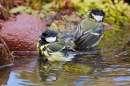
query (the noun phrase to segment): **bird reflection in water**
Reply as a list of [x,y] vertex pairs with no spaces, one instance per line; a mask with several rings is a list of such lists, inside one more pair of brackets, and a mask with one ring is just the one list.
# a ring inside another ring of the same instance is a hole
[[[78,57],[74,59],[70,62],[49,61],[41,59],[38,59],[37,64],[38,62],[38,70],[41,82],[42,82],[47,85],[48,84],[54,84],[54,82],[59,80],[61,79],[61,84],[63,85],[63,83],[67,84],[71,84],[70,83],[76,86],[84,86],[84,84],[92,84],[96,83],[97,79],[101,76],[102,76],[101,70],[102,71],[104,67],[102,63],[103,62],[101,58],[99,57],[101,56],[94,55],[96,56],[92,56],[85,58],[84,56],[84,58],[80,56],[81,57],[80,59],[78,55]],[[68,76],[65,75],[65,77],[63,78],[64,77],[61,78],[61,76],[64,76],[64,74],[67,74]],[[63,80],[62,82],[62,79],[64,79],[68,81],[63,82],[65,81]],[[75,81],[70,81],[73,80]],[[64,70],[64,73],[63,72]]]
[[63,64],[64,66],[65,62],[55,62],[49,61],[38,59],[37,63],[38,67],[37,66],[39,74],[41,82],[44,82],[46,84],[51,84],[55,82],[61,74],[62,69],[63,71]]

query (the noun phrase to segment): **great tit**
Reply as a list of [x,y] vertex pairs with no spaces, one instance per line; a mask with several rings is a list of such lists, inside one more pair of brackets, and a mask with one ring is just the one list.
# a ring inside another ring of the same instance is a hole
[[87,17],[83,20],[82,19],[81,23],[77,26],[76,27],[72,33],[71,33],[75,39],[75,41],[74,41],[76,45],[77,48],[82,49],[86,49],[91,48],[97,45],[100,40],[102,37],[104,33],[104,29],[103,20],[105,17],[109,17],[107,16],[106,16],[103,10],[96,8],[93,9],[89,12]]
[[[43,32],[39,39],[37,43],[37,50],[39,54],[40,58],[42,58],[46,59],[50,61],[71,61],[74,56],[77,52],[73,51],[71,47],[70,49],[70,45],[67,44],[72,41],[68,41],[72,38],[68,37],[63,38],[61,37],[57,37],[57,36],[56,32],[49,30],[47,30]],[[68,53],[69,52],[71,53]]]
[[40,49],[43,45],[47,46],[49,43],[56,42],[58,38],[57,35],[58,34],[54,31],[48,29],[44,31],[43,31],[41,35],[38,40],[37,44],[36,48],[37,46],[37,49],[39,56],[43,56],[42,52],[41,54],[41,49]]

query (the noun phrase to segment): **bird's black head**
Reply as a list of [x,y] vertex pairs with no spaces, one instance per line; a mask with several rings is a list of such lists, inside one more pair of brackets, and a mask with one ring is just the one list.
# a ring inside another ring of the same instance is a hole
[[41,39],[47,42],[55,42],[57,39],[57,33],[54,31],[48,29],[44,31],[43,30],[41,37]]
[[89,17],[94,19],[98,22],[104,21],[103,20],[106,16],[103,10],[102,10],[98,8],[95,8],[91,10],[88,15],[89,15]]
[[57,35],[58,34],[54,31],[48,29],[42,32],[42,36],[47,37],[56,37]]

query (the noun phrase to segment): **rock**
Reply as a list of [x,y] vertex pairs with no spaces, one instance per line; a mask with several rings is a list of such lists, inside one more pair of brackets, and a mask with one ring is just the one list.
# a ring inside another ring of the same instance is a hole
[[0,31],[0,35],[4,40],[7,44],[7,45],[11,51],[35,51],[36,49],[36,43],[38,39],[42,32],[43,31],[47,28],[45,24],[38,18],[34,16],[30,15],[21,15],[23,14],[16,16],[17,17],[12,20],[6,21],[2,24]]
[[3,40],[4,39],[0,38],[0,68],[12,63],[13,62],[13,58],[6,44]]

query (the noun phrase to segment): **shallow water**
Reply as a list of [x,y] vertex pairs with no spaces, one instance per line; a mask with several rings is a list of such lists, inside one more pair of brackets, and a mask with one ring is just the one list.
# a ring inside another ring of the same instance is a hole
[[42,61],[37,61],[37,56],[28,56],[30,57],[19,59],[21,58],[16,58],[14,64],[11,66],[1,68],[0,73],[0,82],[1,86],[104,86],[102,85],[109,86],[130,86],[130,64],[128,56],[121,56],[109,57],[109,58],[105,56],[95,55],[96,56],[91,56],[87,57],[81,56],[80,59],[78,55],[73,61],[69,62],[52,62],[46,61],[48,62]]

